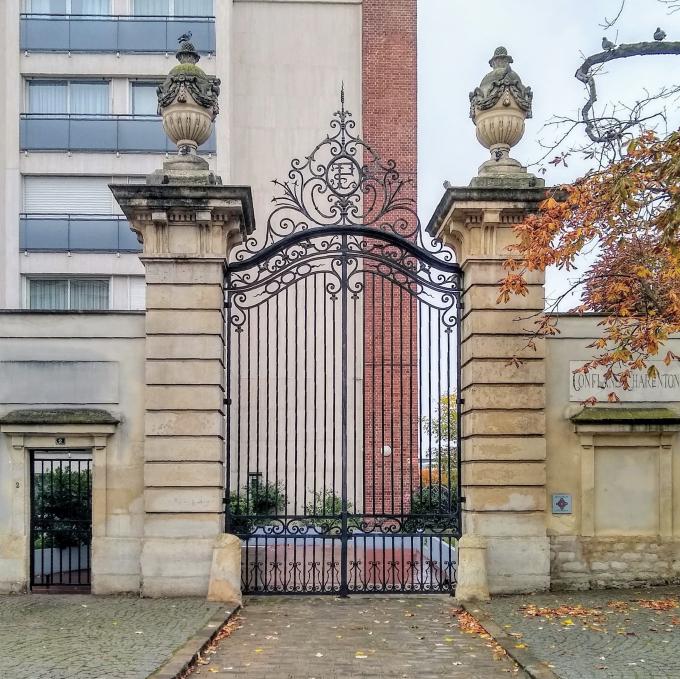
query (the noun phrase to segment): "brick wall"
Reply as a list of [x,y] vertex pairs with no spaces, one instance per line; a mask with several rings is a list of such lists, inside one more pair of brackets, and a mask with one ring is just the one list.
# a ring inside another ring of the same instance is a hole
[[[364,310],[364,411],[365,513],[399,514],[408,512],[412,493],[419,483],[418,443],[419,439],[417,317],[416,301],[408,294],[375,276],[367,275],[365,279]],[[408,188],[408,195],[416,200],[417,144],[417,42],[416,0],[363,0],[363,85],[362,108],[363,138],[384,160],[395,160],[401,176],[412,181]],[[393,451],[388,455],[383,454],[387,445]]]

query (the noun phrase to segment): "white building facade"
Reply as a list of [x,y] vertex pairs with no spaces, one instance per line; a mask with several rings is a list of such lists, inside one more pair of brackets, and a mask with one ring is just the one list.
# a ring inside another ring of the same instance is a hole
[[359,118],[362,94],[362,3],[356,0],[305,2],[277,2],[217,0],[6,0],[0,9],[0,32],[7,52],[4,76],[0,81],[0,147],[4,164],[0,182],[0,308],[54,310],[140,310],[144,308],[143,268],[137,256],[141,247],[108,190],[109,183],[141,183],[171,149],[156,113],[156,88],[173,63],[178,37],[188,31],[202,56],[201,67],[222,80],[221,112],[212,138],[201,149],[225,184],[251,185],[255,196],[258,221],[264,224],[272,192],[271,179],[285,175],[291,158],[318,141],[338,103],[340,84],[345,82],[348,104]]

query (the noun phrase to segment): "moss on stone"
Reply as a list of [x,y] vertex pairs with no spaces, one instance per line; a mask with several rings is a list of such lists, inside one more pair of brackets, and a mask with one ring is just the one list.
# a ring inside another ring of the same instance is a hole
[[113,424],[117,424],[121,421],[105,410],[81,408],[82,409],[35,409],[15,410],[0,418],[0,424]]
[[579,423],[642,423],[680,423],[680,414],[666,408],[607,407],[588,407],[570,418],[572,422]]
[[205,72],[199,67],[194,64],[180,64],[171,69],[170,76],[183,74],[186,75],[194,75],[200,77],[206,77]]

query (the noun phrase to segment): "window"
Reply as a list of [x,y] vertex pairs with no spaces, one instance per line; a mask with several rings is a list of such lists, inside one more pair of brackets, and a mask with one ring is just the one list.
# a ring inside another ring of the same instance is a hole
[[157,91],[158,83],[140,82],[134,82],[132,85],[132,113],[135,115],[157,115],[158,105],[158,100]]
[[110,14],[110,0],[27,0],[27,12],[35,14],[58,15],[70,14],[79,15],[106,15]]
[[214,11],[213,0],[133,0],[132,14],[138,16],[191,16],[210,17],[214,16]]
[[34,114],[79,114],[94,115],[109,114],[110,108],[109,81],[88,82],[84,81],[28,80],[28,112]]
[[137,178],[102,176],[64,176],[50,175],[46,176],[32,175],[24,175],[23,180],[23,212],[30,214],[52,214],[105,215],[122,214],[108,186],[112,183],[122,184],[129,183],[139,183]]
[[28,307],[33,310],[107,310],[109,306],[109,279],[47,279],[37,278],[28,280]]

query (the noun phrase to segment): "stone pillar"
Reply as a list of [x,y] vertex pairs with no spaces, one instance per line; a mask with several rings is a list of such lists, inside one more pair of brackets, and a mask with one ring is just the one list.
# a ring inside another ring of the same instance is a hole
[[215,539],[223,532],[225,473],[225,339],[224,284],[228,251],[252,226],[252,202],[249,189],[212,185],[169,184],[158,186],[114,186],[115,196],[145,245],[141,258],[146,270],[146,336],[144,481],[145,525],[142,558],[142,592],[144,596],[207,595]]
[[[546,536],[545,350],[543,341],[538,340],[536,352],[526,347],[536,315],[544,309],[544,274],[531,274],[528,296],[512,298],[508,304],[498,304],[499,282],[505,275],[503,264],[510,256],[506,248],[515,241],[513,226],[535,209],[546,193],[542,183],[508,155],[509,148],[520,139],[526,116],[530,114],[531,92],[509,66],[513,59],[500,47],[490,62],[494,70],[471,95],[473,119],[477,122],[478,139],[493,152],[469,187],[448,187],[429,225],[428,232],[439,237],[454,249],[463,270],[462,375],[462,449],[463,535],[484,539],[473,542],[478,560],[485,539],[488,588],[491,593],[546,590],[549,586],[549,542]],[[463,586],[456,591],[461,600],[473,595]],[[471,580],[471,575],[463,572],[459,581],[463,585]],[[475,560],[460,556],[461,569]],[[510,362],[514,355],[525,360],[520,366]]]
[[219,81],[208,78],[196,64],[200,58],[191,43],[183,42],[176,56],[182,65],[174,68],[158,92],[165,130],[181,151],[148,178],[145,185],[112,186],[112,191],[143,245],[142,261],[146,270],[146,323],[144,497],[145,520],[141,564],[143,596],[208,595],[211,570],[230,586],[217,589],[237,595],[232,583],[240,581],[240,547],[237,540],[226,541],[222,536],[225,486],[225,273],[230,249],[255,229],[250,188],[223,186],[195,150],[208,139],[218,108]]

